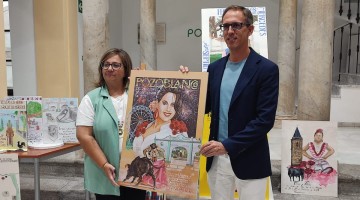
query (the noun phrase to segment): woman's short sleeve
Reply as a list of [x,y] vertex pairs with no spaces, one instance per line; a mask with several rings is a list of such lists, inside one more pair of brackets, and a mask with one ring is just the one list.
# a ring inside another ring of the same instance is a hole
[[94,118],[95,115],[94,110],[90,97],[87,95],[85,95],[82,100],[78,108],[76,124],[76,126],[93,126]]

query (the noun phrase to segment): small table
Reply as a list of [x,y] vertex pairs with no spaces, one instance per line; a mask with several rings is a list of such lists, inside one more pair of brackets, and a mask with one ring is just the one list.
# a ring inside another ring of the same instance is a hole
[[7,152],[10,153],[17,153],[19,158],[20,163],[21,162],[28,163],[34,163],[34,181],[35,187],[34,185],[35,195],[35,200],[40,200],[40,175],[39,170],[40,172],[39,165],[40,161],[56,157],[65,154],[81,149],[81,147],[79,143],[65,143],[63,146],[55,148],[47,149],[34,149],[28,148],[28,151],[24,152]]

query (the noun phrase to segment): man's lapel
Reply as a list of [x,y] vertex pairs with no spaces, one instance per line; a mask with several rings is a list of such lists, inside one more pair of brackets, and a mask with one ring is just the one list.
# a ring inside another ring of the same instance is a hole
[[254,52],[251,48],[251,51],[247,59],[240,76],[234,89],[230,105],[230,109],[231,107],[231,106],[234,102],[240,95],[244,89],[249,83],[252,78],[255,74],[259,67],[258,63],[261,61],[260,58],[256,52]]

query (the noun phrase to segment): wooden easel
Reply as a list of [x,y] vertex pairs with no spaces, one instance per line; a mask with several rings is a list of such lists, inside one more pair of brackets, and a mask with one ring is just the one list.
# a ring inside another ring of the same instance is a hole
[[140,70],[146,70],[146,64],[145,63],[141,63],[140,66]]

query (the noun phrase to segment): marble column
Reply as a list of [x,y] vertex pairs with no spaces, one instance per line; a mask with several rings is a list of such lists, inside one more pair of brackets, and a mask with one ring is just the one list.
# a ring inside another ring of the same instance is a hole
[[98,67],[100,59],[103,54],[109,47],[109,24],[108,20],[109,8],[109,0],[83,0],[83,60],[84,82],[84,94],[95,88],[94,84],[98,81],[99,74],[98,73]]
[[[0,99],[1,99],[7,96],[7,82],[6,67],[5,48],[5,40],[4,31],[1,31],[0,38],[0,78]],[[0,28],[1,26],[3,30],[4,28],[4,12],[1,12],[0,17]]]
[[331,83],[332,63],[332,47],[334,20],[335,1],[321,0],[303,0],[301,32],[300,49],[299,74],[298,110],[297,114],[298,120],[312,120],[325,121],[330,120]]
[[140,56],[140,61],[142,65],[146,64],[145,65],[148,70],[157,70],[157,58],[156,35],[156,0],[141,0],[140,3]]
[[[85,94],[95,88],[95,84],[99,79],[98,67],[101,57],[105,51],[109,49],[109,24],[108,20],[109,6],[109,0],[83,0],[82,7],[83,5],[83,65],[84,87],[84,92]],[[75,152],[76,158],[83,158],[84,154],[83,150]]]
[[296,77],[295,79],[296,69],[296,61],[295,57],[296,51],[296,27],[297,5],[297,0],[280,0],[279,28],[278,55],[278,64],[280,73],[280,81],[279,100],[277,112],[277,119],[283,119],[294,118],[295,112],[296,83]]

